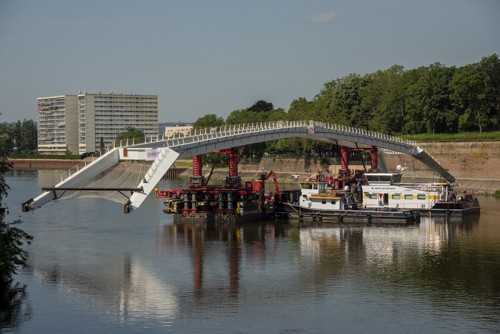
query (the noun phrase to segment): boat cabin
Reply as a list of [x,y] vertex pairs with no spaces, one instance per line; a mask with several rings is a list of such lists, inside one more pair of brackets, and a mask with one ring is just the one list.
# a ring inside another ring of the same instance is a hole
[[451,201],[455,195],[448,182],[432,183],[401,183],[401,173],[365,173],[367,184],[362,186],[363,198],[363,207],[372,208],[394,208],[428,210],[432,208],[437,202]]
[[372,185],[383,185],[383,184],[387,185],[391,185],[396,183],[400,183],[401,181],[402,174],[398,173],[365,173],[367,184]]
[[351,209],[355,207],[355,203],[350,196],[346,196],[346,194],[333,190],[327,182],[309,182],[300,182],[301,192],[299,201],[299,205],[302,209],[322,211],[331,211]]

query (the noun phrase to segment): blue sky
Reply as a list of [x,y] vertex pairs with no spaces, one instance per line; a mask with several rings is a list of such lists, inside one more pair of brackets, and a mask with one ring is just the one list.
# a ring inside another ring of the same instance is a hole
[[87,92],[116,92],[159,95],[159,121],[194,121],[205,114],[215,114],[225,118],[234,110],[246,108],[261,98],[287,110],[294,99],[304,97],[311,101],[325,83],[352,73],[365,74],[397,64],[409,69],[438,62],[450,66],[460,66],[479,61],[482,57],[500,53],[500,1],[496,0],[328,0],[185,0],[181,1],[157,0],[128,1],[94,0],[0,0],[0,121],[36,120],[36,97]]

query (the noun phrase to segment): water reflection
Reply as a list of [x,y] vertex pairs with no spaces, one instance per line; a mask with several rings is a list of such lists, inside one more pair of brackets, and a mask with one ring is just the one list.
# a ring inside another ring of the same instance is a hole
[[23,322],[27,321],[31,318],[32,312],[32,308],[28,298],[26,285],[22,285],[17,282],[15,283],[0,283],[0,332],[2,332],[2,328],[8,328],[17,330]]
[[[500,261],[498,245],[489,242],[479,243],[475,231],[478,226],[479,216],[469,216],[460,221],[443,218],[424,217],[420,226],[404,227],[345,227],[309,228],[300,230],[301,254],[313,263],[318,263],[315,269],[325,280],[341,275],[360,275],[367,284],[377,284],[382,290],[393,291],[398,286],[411,288],[412,293],[423,296],[433,290],[432,299],[441,307],[449,307],[451,303],[464,303],[468,306],[464,309],[476,311],[480,309],[500,309]],[[498,318],[493,317],[492,321],[499,322]]]
[[[248,288],[249,265],[253,271],[261,271],[268,281],[279,281],[285,286],[300,286],[300,289],[286,290],[287,296],[302,295],[327,288],[329,283],[351,277],[353,281],[358,280],[393,291],[398,286],[411,287],[416,295],[427,295],[432,288],[438,291],[433,297],[441,301],[448,301],[450,289],[456,293],[455,302],[473,302],[478,306],[486,300],[493,307],[498,307],[498,300],[492,299],[492,295],[500,296],[500,288],[498,279],[500,272],[500,262],[492,260],[489,267],[482,267],[481,246],[474,240],[469,240],[478,225],[478,215],[459,221],[424,217],[420,226],[398,227],[351,227],[347,226],[303,228],[299,229],[287,224],[247,224],[240,226],[219,226],[214,229],[208,229],[192,224],[166,225],[158,236],[158,246],[169,253],[185,249],[189,250],[192,266],[192,298],[196,304],[253,298],[250,294],[261,295],[256,291],[261,285],[255,282]],[[280,239],[289,241],[289,248],[277,247]],[[279,258],[287,265],[286,270],[277,262],[272,263],[271,258]],[[204,278],[217,271],[217,281],[222,284],[214,286],[214,277]],[[227,265],[214,267],[213,256]],[[246,279],[245,294],[241,295],[242,279]],[[289,253],[285,256],[279,255],[279,251]]]
[[[210,229],[205,228],[202,224],[195,224],[189,223],[181,224],[165,225],[158,236],[158,245],[168,253],[176,253],[180,249],[187,248],[191,258],[192,266],[192,273],[193,295],[195,302],[200,301],[204,298],[212,298],[206,295],[211,294],[214,290],[204,285],[213,283],[209,276],[205,281],[205,276],[210,275],[214,268],[217,270],[217,280],[221,282],[223,286],[217,286],[218,296],[223,296],[226,291],[226,296],[232,299],[237,299],[239,294],[241,266],[246,260],[241,256],[248,256],[253,266],[263,266],[265,262],[266,239],[285,237],[288,226],[287,224],[276,224],[269,222],[261,223],[246,223],[241,225],[231,226],[222,224]],[[205,264],[213,262],[214,256],[219,260],[216,266]],[[218,270],[222,267],[225,271],[222,276]],[[219,261],[225,261],[225,265],[221,265]]]
[[311,261],[321,263],[320,257],[327,257],[334,253],[344,262],[352,265],[361,263],[369,270],[377,267],[382,272],[390,271],[395,274],[402,272],[406,274],[410,270],[418,272],[419,261],[429,256],[443,257],[444,253],[456,248],[457,252],[468,250],[456,246],[456,242],[464,243],[468,236],[472,234],[478,223],[479,216],[467,218],[460,222],[428,217],[423,217],[420,226],[389,227],[363,226],[354,227],[348,226],[304,228],[300,230],[300,242],[302,255],[308,257]]
[[85,301],[90,305],[105,312],[110,313],[121,322],[128,322],[129,320],[149,318],[170,322],[175,316],[178,308],[177,301],[174,290],[160,279],[138,258],[134,258],[129,255],[125,255],[122,263],[116,263],[100,270],[89,271],[73,270],[68,266],[62,267],[56,266],[39,266],[31,273],[42,281],[56,286],[64,293]]
[[[398,247],[408,247],[410,244],[420,250],[433,251],[439,251],[443,245],[454,239],[466,237],[473,233],[479,222],[479,215],[471,215],[460,218],[453,218],[441,216],[436,217],[424,216],[421,219],[421,224],[408,226],[376,226],[356,225],[326,225],[325,227],[318,225],[308,228],[302,228],[300,233],[302,243],[307,247],[318,248],[316,247],[328,238],[330,242],[338,244],[341,243],[345,245],[349,244],[349,249],[359,246],[363,249],[367,248],[374,248],[375,250],[366,249],[370,253],[377,253],[376,248],[389,250]],[[324,254],[318,249],[310,251],[315,254]],[[309,243],[315,240],[318,241],[311,245]]]

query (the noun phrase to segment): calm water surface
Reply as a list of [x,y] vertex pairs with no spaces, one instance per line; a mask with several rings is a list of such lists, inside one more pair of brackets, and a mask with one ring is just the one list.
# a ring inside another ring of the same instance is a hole
[[[84,199],[51,203],[32,213],[19,214],[21,202],[40,194],[42,186],[50,186],[60,181],[57,171],[14,172],[6,177],[11,189],[6,201],[10,209],[7,222],[22,218],[22,228],[35,238],[29,249],[29,265],[15,279],[27,288],[18,316],[3,332],[39,333],[378,333],[500,333],[500,202],[490,197],[481,197],[482,215],[461,221],[425,218],[420,225],[409,227],[351,227],[297,228],[286,223],[263,222],[210,230],[173,225],[171,216],[163,214],[161,201],[150,195],[138,211],[125,216],[121,205],[98,199]],[[162,181],[161,188],[183,187],[183,181]]]

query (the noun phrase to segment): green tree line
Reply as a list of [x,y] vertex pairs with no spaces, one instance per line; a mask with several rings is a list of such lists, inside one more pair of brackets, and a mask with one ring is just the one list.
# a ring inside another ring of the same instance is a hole
[[7,122],[0,123],[0,141],[6,154],[19,153],[29,153],[35,151],[37,148],[37,124],[32,120],[25,120],[21,121],[18,121],[14,123],[5,123]]
[[[303,97],[293,100],[287,112],[281,108],[275,109],[271,103],[260,100],[249,108],[232,111],[225,120],[213,114],[203,116],[194,123],[194,128],[219,126],[223,124],[236,124],[282,120],[306,120],[310,119],[367,129],[393,135],[440,134],[454,134],[466,132],[487,132],[500,130],[500,61],[498,55],[483,57],[479,62],[459,67],[450,67],[437,63],[408,70],[399,65],[364,75],[353,73],[341,78],[326,82],[320,92],[310,101]],[[252,145],[244,154],[257,158],[265,151],[272,153],[293,153],[304,156],[319,155],[326,150],[335,150],[324,144],[311,142],[303,139],[288,139],[269,143]]]

